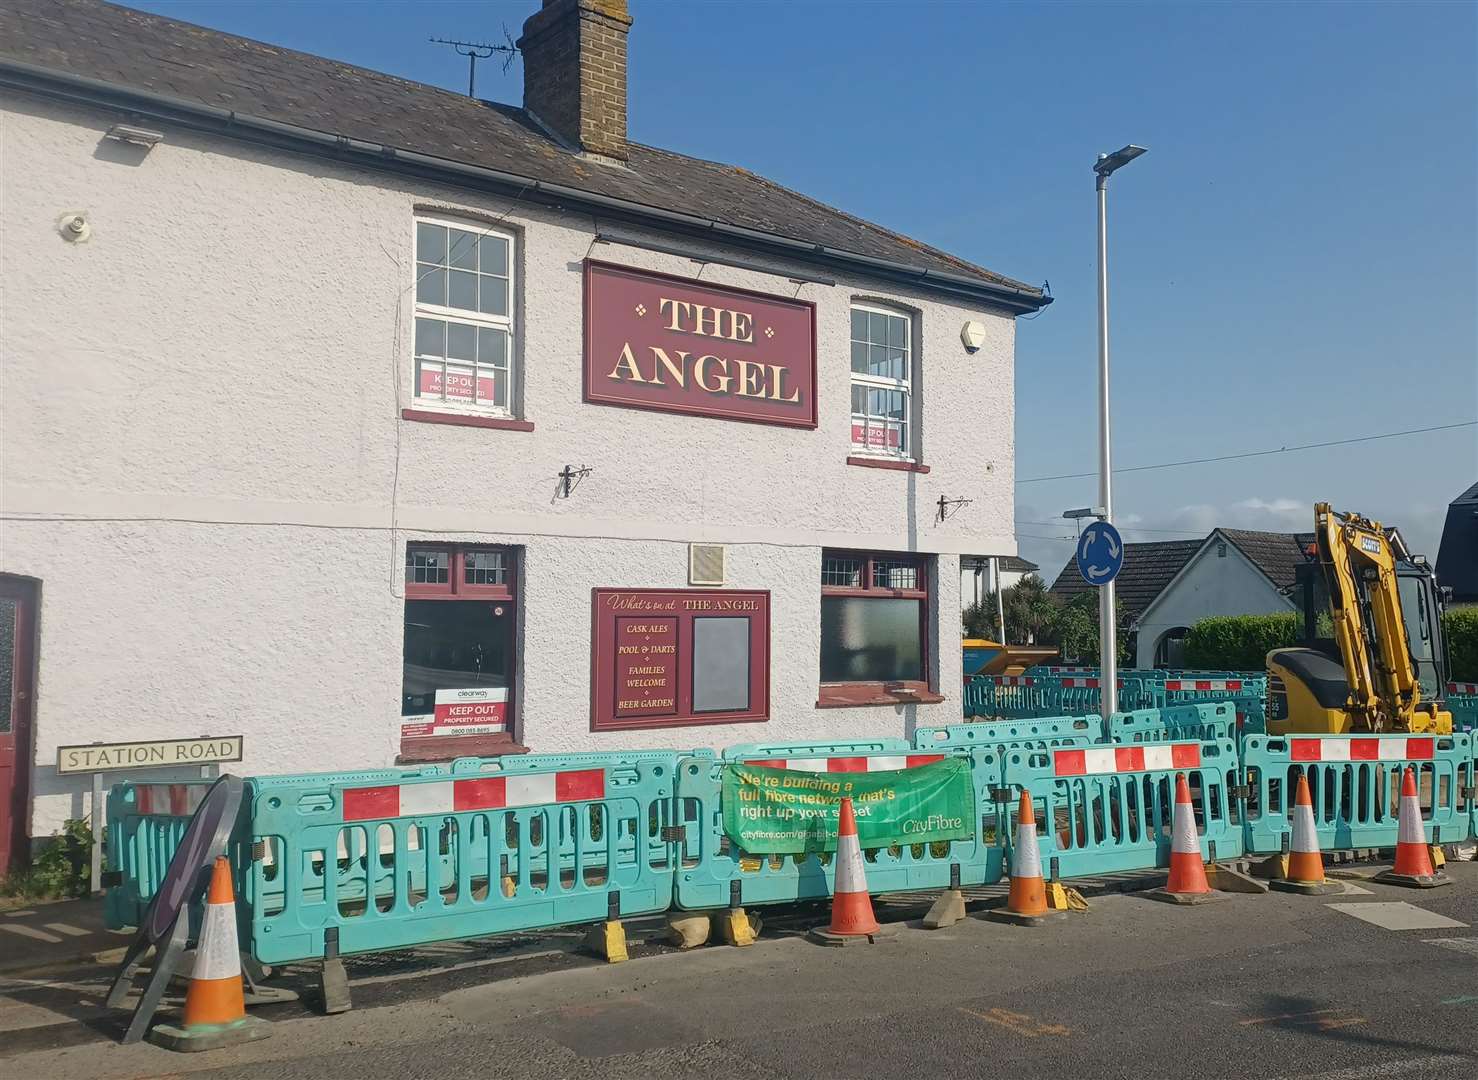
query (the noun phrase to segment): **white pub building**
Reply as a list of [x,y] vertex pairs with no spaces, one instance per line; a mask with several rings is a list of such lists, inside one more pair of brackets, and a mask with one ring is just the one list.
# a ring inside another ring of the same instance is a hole
[[90,777],[58,768],[60,747],[239,736],[242,775],[381,767],[479,755],[896,736],[961,719],[960,555],[1013,553],[1013,320],[1050,302],[1042,292],[824,205],[744,170],[627,141],[625,0],[547,0],[522,26],[523,107],[506,106],[92,0],[6,0],[0,8],[3,163],[3,517],[0,528],[0,861],[86,811]]

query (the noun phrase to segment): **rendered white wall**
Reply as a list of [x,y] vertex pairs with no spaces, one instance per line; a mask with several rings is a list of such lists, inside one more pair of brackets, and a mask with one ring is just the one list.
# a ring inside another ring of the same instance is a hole
[[[248,773],[388,765],[399,721],[403,549],[407,540],[433,538],[527,545],[521,735],[538,750],[891,734],[960,717],[956,551],[1013,551],[1013,320],[856,280],[798,290],[817,304],[820,427],[814,432],[581,403],[581,262],[586,256],[693,277],[690,259],[593,242],[592,219],[170,130],[146,156],[101,139],[118,116],[12,96],[3,102],[3,405],[0,570],[41,579],[35,834],[80,811],[85,782],[50,775],[57,744],[244,730]],[[771,724],[593,735],[588,732],[589,588],[686,585],[686,540],[729,543],[732,586],[773,590]],[[412,213],[419,206],[519,230],[524,415],[536,428],[526,433],[401,422],[411,391]],[[816,711],[821,546],[939,552],[933,656],[946,705]],[[849,466],[848,307],[853,297],[886,298],[918,311],[923,475]],[[790,296],[798,291],[786,277],[707,265],[702,280]],[[87,244],[62,241],[55,222],[71,210],[85,210],[94,230]],[[556,473],[581,462],[595,467],[570,500],[554,499]],[[967,355],[957,333],[969,318],[989,327],[985,347]],[[973,499],[941,525],[933,520],[939,496]]]
[[1232,544],[1228,543],[1226,557],[1218,557],[1215,542],[1193,559],[1179,578],[1169,586],[1143,614],[1139,622],[1136,667],[1152,668],[1157,644],[1165,633],[1178,627],[1192,627],[1199,619],[1221,615],[1268,614],[1292,611],[1294,606],[1278,593],[1270,581]]

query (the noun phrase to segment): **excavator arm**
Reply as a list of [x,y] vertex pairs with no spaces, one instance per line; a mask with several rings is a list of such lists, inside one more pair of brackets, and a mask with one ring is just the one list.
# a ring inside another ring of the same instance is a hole
[[1348,709],[1353,730],[1411,730],[1421,693],[1406,634],[1395,567],[1397,556],[1380,524],[1355,514],[1335,513],[1327,502],[1315,505],[1316,549],[1328,590],[1333,628],[1349,687]]

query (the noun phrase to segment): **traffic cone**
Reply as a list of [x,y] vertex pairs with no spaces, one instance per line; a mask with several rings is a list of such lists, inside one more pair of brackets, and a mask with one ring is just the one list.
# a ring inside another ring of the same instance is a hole
[[991,909],[986,914],[988,919],[1028,926],[1040,926],[1049,918],[1059,917],[1064,913],[1053,911],[1048,907],[1045,882],[1043,878],[1033,804],[1029,793],[1023,789],[1020,797],[1007,906]]
[[832,914],[830,926],[826,930],[816,929],[809,934],[814,941],[832,945],[873,940],[882,928],[875,918],[866,881],[864,862],[859,842],[851,797],[843,797],[839,809],[838,841],[836,850]]
[[1146,894],[1152,898],[1180,904],[1199,904],[1225,899],[1225,894],[1212,890],[1208,882],[1195,825],[1194,810],[1187,781],[1184,774],[1177,774],[1169,871],[1167,884]]
[[1284,877],[1272,880],[1270,884],[1273,889],[1309,895],[1319,895],[1342,892],[1340,885],[1326,881],[1313,814],[1312,802],[1306,775],[1299,774],[1293,813],[1291,848],[1286,860],[1287,869]]
[[164,1048],[187,1052],[209,1050],[264,1038],[271,1032],[268,1024],[245,1014],[243,981],[238,943],[234,892],[228,859],[218,855],[214,864],[181,1025],[158,1025],[149,1032],[149,1039]]
[[1413,887],[1428,888],[1450,884],[1452,879],[1434,868],[1424,831],[1414,769],[1408,766],[1404,772],[1399,804],[1398,833],[1394,867],[1375,876],[1374,881]]

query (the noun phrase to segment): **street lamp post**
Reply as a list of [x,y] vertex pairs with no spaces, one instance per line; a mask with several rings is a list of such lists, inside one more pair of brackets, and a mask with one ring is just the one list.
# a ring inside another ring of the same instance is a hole
[[[1112,523],[1111,445],[1110,432],[1106,189],[1108,178],[1121,167],[1146,152],[1146,148],[1130,144],[1111,154],[1100,154],[1095,164],[1098,222],[1098,299],[1099,499],[1104,521]],[[1117,680],[1115,583],[1111,580],[1100,587],[1100,692],[1102,712],[1105,717],[1117,710]]]

